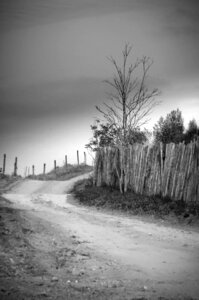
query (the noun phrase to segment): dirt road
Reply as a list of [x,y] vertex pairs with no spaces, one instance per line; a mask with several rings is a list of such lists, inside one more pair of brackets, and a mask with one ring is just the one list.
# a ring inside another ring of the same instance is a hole
[[[2,282],[5,287],[0,292],[0,296],[4,295],[6,299],[12,299],[13,291],[19,295],[23,295],[25,299],[158,299],[199,299],[199,232],[165,226],[161,222],[155,223],[143,221],[135,217],[126,217],[121,214],[100,212],[95,209],[86,208],[78,205],[72,195],[68,194],[73,184],[80,177],[65,182],[24,180],[2,196],[10,201],[9,207],[16,210],[19,214],[19,222],[24,229],[21,234],[25,235],[24,242],[28,245],[20,247],[15,240],[14,246],[15,250],[9,252],[12,256],[11,263],[15,271],[11,281],[16,283],[13,288],[8,275],[3,277]],[[31,270],[27,271],[26,265],[31,266]],[[21,264],[18,262],[23,258]]]

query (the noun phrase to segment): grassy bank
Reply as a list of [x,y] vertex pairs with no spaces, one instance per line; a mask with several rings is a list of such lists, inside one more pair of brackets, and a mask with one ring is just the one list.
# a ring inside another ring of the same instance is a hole
[[91,172],[93,169],[93,167],[92,166],[81,164],[83,165],[69,165],[61,167],[57,167],[56,170],[56,172],[54,169],[48,173],[44,175],[45,174],[41,174],[33,176],[28,176],[29,179],[46,180],[55,180],[62,181],[71,179],[71,178]]
[[21,176],[13,176],[4,174],[0,174],[0,194],[5,192],[7,190],[14,184],[22,179]]
[[199,202],[197,203],[192,202],[186,203],[182,201],[173,201],[167,198],[155,197],[150,197],[136,194],[130,191],[129,191],[123,195],[120,194],[119,190],[113,189],[109,187],[99,187],[93,186],[92,182],[92,178],[87,179],[77,182],[74,187],[73,192],[80,203],[89,206],[94,206],[98,208],[102,208],[121,211],[129,214],[136,215],[140,215],[151,216],[159,218],[176,222],[180,222],[188,224],[193,224],[199,223]]

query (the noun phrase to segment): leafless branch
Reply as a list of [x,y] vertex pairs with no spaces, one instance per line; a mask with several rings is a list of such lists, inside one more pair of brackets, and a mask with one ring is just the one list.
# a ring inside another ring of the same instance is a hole
[[[114,124],[115,127],[121,130],[123,127],[123,135],[128,130],[132,130],[136,128],[145,124],[148,120],[148,116],[151,112],[154,107],[159,103],[156,101],[156,97],[159,95],[159,91],[157,89],[149,90],[146,86],[146,79],[148,75],[148,72],[154,62],[150,58],[145,56],[141,59],[137,59],[135,63],[128,65],[128,58],[133,47],[126,44],[122,52],[123,62],[121,68],[116,61],[112,56],[107,58],[114,67],[115,71],[112,80],[107,79],[104,82],[113,88],[113,92],[108,93],[108,99],[110,100],[110,104],[108,103],[104,103],[104,109],[97,107],[97,109],[110,124]],[[138,68],[141,69],[141,76],[140,81],[135,75]]]

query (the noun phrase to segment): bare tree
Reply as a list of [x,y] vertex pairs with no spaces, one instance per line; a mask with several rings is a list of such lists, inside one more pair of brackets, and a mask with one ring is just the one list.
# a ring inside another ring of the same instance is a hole
[[[103,108],[96,106],[97,110],[103,115],[110,125],[114,125],[117,129],[121,129],[119,139],[120,143],[124,145],[128,142],[126,138],[129,130],[135,130],[146,123],[148,120],[147,118],[151,111],[158,102],[155,98],[159,93],[158,89],[149,90],[146,86],[146,79],[150,68],[153,62],[150,58],[145,56],[141,59],[139,59],[133,64],[127,65],[127,61],[132,48],[132,47],[126,44],[122,53],[123,62],[120,67],[113,57],[108,58],[113,65],[116,72],[112,80],[104,80],[112,89],[112,92],[108,93],[108,97],[111,102],[109,104],[105,102]],[[136,71],[140,72],[140,79],[136,75]]]
[[109,103],[105,103],[103,108],[96,106],[97,109],[111,126],[116,126],[118,134],[117,139],[121,148],[120,171],[116,166],[116,170],[118,175],[121,193],[126,191],[128,187],[124,187],[125,177],[125,147],[128,143],[128,133],[139,128],[147,122],[147,118],[151,111],[158,102],[155,98],[159,93],[158,89],[149,90],[146,86],[146,79],[150,68],[153,62],[150,58],[145,56],[141,59],[137,59],[134,64],[128,64],[128,58],[132,49],[132,47],[126,44],[122,53],[122,63],[120,67],[113,57],[108,58],[113,65],[115,70],[115,73],[112,80],[104,80],[111,87],[112,91],[108,95]]

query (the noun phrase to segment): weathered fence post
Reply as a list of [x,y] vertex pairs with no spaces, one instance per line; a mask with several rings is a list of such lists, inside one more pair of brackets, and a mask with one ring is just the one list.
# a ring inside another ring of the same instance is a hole
[[32,173],[33,177],[35,174],[35,171],[34,173],[35,169],[34,165],[32,165]]
[[6,154],[4,154],[3,163],[3,174],[5,174],[6,162]]
[[87,162],[86,157],[86,152],[84,152],[84,164],[86,165]]
[[17,157],[15,158],[14,169],[14,176],[17,176]]
[[54,169],[56,172],[56,160],[54,160]]
[[45,175],[46,169],[46,164],[44,162],[43,167],[43,175]]
[[79,166],[79,151],[77,149],[77,163]]
[[65,166],[67,166],[67,155],[65,155]]
[[25,179],[27,175],[27,171],[28,167],[26,165],[24,173],[24,174]]

